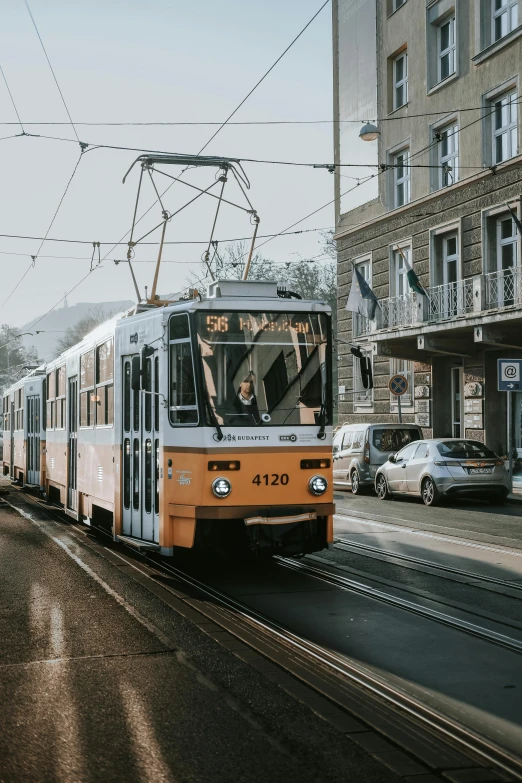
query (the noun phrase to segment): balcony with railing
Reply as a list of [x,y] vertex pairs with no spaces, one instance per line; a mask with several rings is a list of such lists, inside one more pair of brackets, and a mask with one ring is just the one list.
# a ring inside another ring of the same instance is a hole
[[425,295],[412,291],[402,295],[379,299],[376,315],[373,322],[357,314],[354,319],[354,337],[365,336],[375,333],[411,328],[457,320],[461,323],[471,317],[486,314],[493,310],[516,310],[522,308],[522,267],[516,266],[503,270],[472,276],[450,283],[427,288]]
[[440,321],[457,317],[473,312],[474,308],[473,303],[473,278],[469,277],[451,283],[435,286],[427,289],[428,309],[428,322]]
[[410,326],[414,324],[416,319],[417,302],[412,292],[405,294],[379,300],[380,309],[380,328],[385,329],[393,329],[402,326]]
[[520,267],[510,267],[508,269],[492,272],[485,275],[485,305],[486,309],[501,309],[511,307],[522,304],[522,280]]

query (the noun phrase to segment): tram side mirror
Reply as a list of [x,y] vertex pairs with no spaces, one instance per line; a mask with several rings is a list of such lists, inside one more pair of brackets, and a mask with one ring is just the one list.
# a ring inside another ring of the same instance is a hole
[[141,361],[139,356],[135,356],[132,358],[131,373],[131,386],[132,390],[137,391],[141,390]]

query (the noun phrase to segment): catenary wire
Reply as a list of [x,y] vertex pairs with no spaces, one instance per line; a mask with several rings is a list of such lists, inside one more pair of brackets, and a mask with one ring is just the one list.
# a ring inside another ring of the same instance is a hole
[[18,123],[22,129],[22,133],[26,133],[22,122],[15,102],[4,72],[2,67],[0,64],[0,71],[6,86],[9,96],[15,112],[18,119]]
[[45,242],[65,198],[83,155],[83,150],[82,150],[67,184],[52,218],[46,233],[41,240],[41,243],[36,254],[35,255],[31,255],[32,261],[14,287],[2,303],[2,307],[6,304],[18,288],[29,272],[35,265],[38,256],[42,247]]
[[42,48],[50,69],[63,104],[70,122],[71,127],[72,127],[78,143],[81,143],[78,135],[66,102],[58,81],[39,31],[27,0],[24,0],[28,12]]
[[[293,235],[325,231],[329,231],[333,228],[329,226],[327,227],[313,228],[275,234],[259,235],[260,238],[273,237],[283,235]],[[88,240],[78,240],[46,237],[47,242],[67,243],[92,245],[92,241]],[[209,239],[204,240],[185,240],[165,241],[163,245],[178,245],[207,244]],[[12,238],[16,239],[42,241],[42,237],[3,234],[0,234],[0,238]],[[215,240],[220,244],[231,242],[246,241],[252,238],[249,236],[244,236]],[[112,245],[115,247],[121,244],[127,245],[121,241],[117,243],[109,242],[100,242],[100,245]],[[8,251],[0,251],[1,254],[14,255],[23,255],[32,258],[31,254],[23,254],[11,253]],[[158,242],[142,242],[141,245],[148,245],[157,246]],[[51,258],[68,258],[64,256],[59,257],[55,256],[40,256]]]
[[[451,109],[421,113],[412,113],[405,116],[399,116],[375,118],[347,119],[292,120],[273,120],[229,121],[227,125],[237,126],[262,125],[306,125],[329,124],[358,124],[402,121],[414,118],[429,117],[437,115],[449,115],[461,112],[479,111],[484,109],[484,105],[472,107],[459,107]],[[116,121],[112,122],[98,121],[81,122],[75,121],[75,126],[92,127],[150,127],[201,126],[220,126],[223,121]],[[65,122],[55,121],[26,121],[25,126],[60,126],[70,124]],[[0,126],[7,126],[17,124],[13,122],[0,122]]]

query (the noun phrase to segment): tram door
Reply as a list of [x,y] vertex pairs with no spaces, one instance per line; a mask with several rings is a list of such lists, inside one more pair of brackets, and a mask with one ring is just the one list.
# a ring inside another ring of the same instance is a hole
[[152,355],[143,359],[141,391],[131,389],[132,361],[139,361],[139,354],[123,357],[123,458],[122,463],[123,493],[123,534],[134,538],[159,543],[159,425],[160,421],[159,368],[158,350]]
[[33,485],[40,485],[40,410],[41,400],[40,395],[29,395],[26,399],[27,421],[27,483]]
[[73,511],[77,511],[78,505],[77,480],[78,442],[77,443],[78,423],[78,377],[74,376],[68,379],[68,418],[67,427],[68,455],[67,508]]

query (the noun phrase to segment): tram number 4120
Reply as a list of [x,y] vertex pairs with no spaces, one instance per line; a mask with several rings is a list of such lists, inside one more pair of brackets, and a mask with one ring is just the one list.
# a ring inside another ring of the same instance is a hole
[[259,485],[287,485],[289,481],[289,476],[285,473],[281,474],[266,474],[262,475],[258,474],[253,478],[252,483]]

